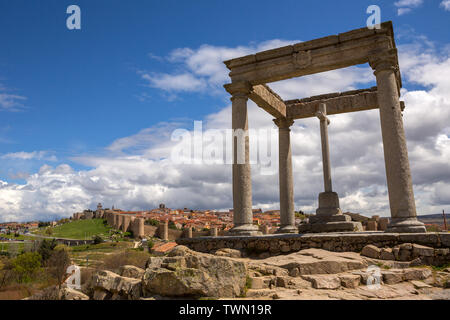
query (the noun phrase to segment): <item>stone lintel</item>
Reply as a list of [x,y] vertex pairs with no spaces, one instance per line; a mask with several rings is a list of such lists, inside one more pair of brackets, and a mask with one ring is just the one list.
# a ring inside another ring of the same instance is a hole
[[395,42],[393,37],[392,22],[381,23],[381,30],[362,28],[339,34],[269,50],[246,56],[229,60],[224,62],[231,71],[230,76],[234,81],[239,80],[250,81],[253,85],[267,83],[310,74],[342,68],[354,65],[369,62],[369,56],[376,52],[395,48]]
[[[327,108],[327,115],[369,110],[379,108],[377,93],[377,88],[375,87],[369,89],[346,91],[348,92],[326,94],[303,99],[285,101],[287,108],[287,118],[298,119],[311,117],[315,117],[320,103],[325,103]],[[404,101],[400,101],[401,109],[403,111],[405,107]]]
[[286,105],[284,101],[274,92],[266,85],[255,85],[249,95],[250,99],[256,103],[260,107],[276,118],[286,118]]

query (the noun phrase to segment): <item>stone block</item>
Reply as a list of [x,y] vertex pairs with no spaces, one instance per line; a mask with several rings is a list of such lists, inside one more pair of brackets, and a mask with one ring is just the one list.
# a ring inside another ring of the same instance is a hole
[[376,231],[377,229],[377,222],[375,221],[370,221],[370,220],[366,222],[366,231]]
[[378,230],[380,231],[384,231],[386,230],[389,223],[389,218],[381,217],[380,219],[379,217],[378,226]]
[[434,248],[431,248],[429,247],[416,244],[413,244],[412,247],[413,252],[412,252],[414,257],[421,257],[423,256],[428,257],[432,257],[434,254]]
[[341,283],[341,285],[342,287],[354,289],[360,285],[360,281],[361,277],[359,275],[350,274],[346,275],[339,276]]
[[366,245],[363,249],[362,248],[361,255],[371,258],[379,259],[381,254],[381,249],[373,245]]
[[423,280],[428,278],[432,276],[432,272],[430,269],[426,268],[409,268],[404,270],[404,280],[408,281],[411,280]]
[[399,283],[403,281],[403,272],[400,270],[390,270],[388,271],[386,270],[381,271],[384,283],[389,284],[394,284]]
[[382,250],[381,248],[380,259],[385,260],[395,260],[395,256],[394,255],[391,248],[383,248]]

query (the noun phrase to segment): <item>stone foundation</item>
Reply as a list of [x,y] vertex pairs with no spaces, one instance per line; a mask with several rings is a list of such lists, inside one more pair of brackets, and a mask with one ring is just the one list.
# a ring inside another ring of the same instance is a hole
[[204,252],[211,252],[219,249],[226,248],[245,250],[249,252],[269,252],[273,254],[294,252],[311,248],[318,248],[330,251],[341,252],[360,252],[367,244],[372,244],[380,248],[387,247],[392,247],[404,243],[414,243],[435,248],[450,248],[450,233],[388,233],[376,232],[370,233],[362,232],[360,233],[341,233],[319,234],[279,234],[259,236],[237,236],[215,237],[184,238],[175,240],[178,244],[187,246],[195,251]]

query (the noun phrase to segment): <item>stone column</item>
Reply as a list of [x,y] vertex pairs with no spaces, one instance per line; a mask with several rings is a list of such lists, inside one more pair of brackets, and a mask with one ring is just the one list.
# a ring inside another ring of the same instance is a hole
[[332,191],[331,168],[329,146],[327,126],[331,123],[327,116],[326,105],[325,103],[320,103],[316,115],[320,121],[321,140],[324,186],[325,191],[320,193],[318,198],[319,206],[316,211],[316,215],[309,218],[308,223],[299,225],[299,232],[343,232],[362,231],[362,223],[351,221],[351,217],[347,215],[342,214],[339,203],[339,198],[337,193]]
[[290,127],[295,122],[291,119],[275,119],[274,121],[279,129],[279,183],[280,205],[280,226],[276,233],[297,233],[298,229],[295,225],[294,198],[293,191],[292,157],[290,139]]
[[398,71],[398,62],[396,48],[376,55],[369,59],[370,64],[374,71],[377,83],[377,94],[379,107],[386,173],[390,207],[392,219],[385,232],[398,232],[403,233],[416,232],[426,232],[425,226],[417,220],[414,196],[412,185],[412,181],[409,164],[406,140],[403,125],[402,116],[399,98],[400,82],[396,75]]
[[260,234],[257,226],[253,225],[251,178],[251,170],[249,160],[248,114],[247,106],[248,96],[251,90],[250,84],[246,82],[237,82],[225,86],[226,90],[232,94],[232,120],[233,142],[233,159],[232,170],[233,192],[233,204],[234,208],[233,215],[233,220],[234,226],[230,231],[230,235],[255,235]]
[[212,227],[214,228],[211,228],[210,232],[210,236],[215,237],[219,236],[218,235],[218,229],[216,227]]

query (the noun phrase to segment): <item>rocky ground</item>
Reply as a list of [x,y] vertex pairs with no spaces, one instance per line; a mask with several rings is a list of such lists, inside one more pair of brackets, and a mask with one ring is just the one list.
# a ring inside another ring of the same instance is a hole
[[372,299],[450,299],[449,279],[450,270],[443,268],[432,268],[422,264],[428,253],[426,247],[407,244],[401,248],[388,250],[392,255],[383,254],[382,258],[389,258],[393,260],[380,259],[383,249],[372,247],[365,248],[361,254],[352,252],[332,252],[320,249],[308,249],[289,254],[272,256],[264,252],[256,257],[249,257],[239,250],[231,249],[220,249],[213,253],[199,253],[182,246],[177,246],[163,256],[151,257],[148,261],[145,270],[132,266],[122,266],[115,272],[104,270],[97,271],[82,286],[81,292],[63,287],[61,290],[50,288],[44,293],[29,298],[32,299],[79,299],[116,300],[201,298],[230,299]]

